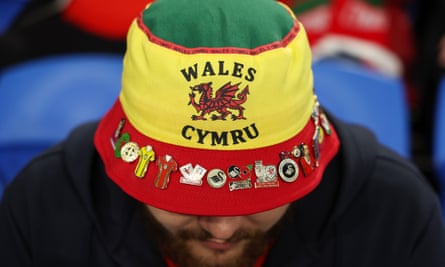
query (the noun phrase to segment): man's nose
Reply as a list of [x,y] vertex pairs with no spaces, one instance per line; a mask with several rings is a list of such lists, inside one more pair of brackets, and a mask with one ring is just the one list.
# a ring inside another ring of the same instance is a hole
[[241,228],[242,220],[242,216],[231,216],[227,217],[223,216],[203,216],[199,218],[199,223],[202,228],[211,234],[214,239],[223,240],[227,240],[232,237],[235,232]]

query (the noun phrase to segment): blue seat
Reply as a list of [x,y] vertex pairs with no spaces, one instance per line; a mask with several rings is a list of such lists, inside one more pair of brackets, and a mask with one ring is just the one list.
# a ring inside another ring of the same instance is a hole
[[433,148],[432,153],[433,163],[433,167],[436,175],[439,180],[440,188],[441,186],[440,194],[443,210],[445,216],[445,75],[442,79],[437,92],[437,96],[435,106],[434,120],[433,133]]
[[110,108],[119,94],[122,68],[122,56],[106,54],[70,54],[41,58],[5,68],[0,74],[0,105],[4,111],[2,120],[0,124],[0,173],[5,174],[0,184],[6,185],[28,161],[38,153],[66,137],[70,130],[79,124],[88,121],[98,119]]
[[25,8],[29,1],[30,0],[1,0],[0,3],[0,34],[6,31],[19,13]]
[[373,131],[381,142],[407,158],[411,157],[409,114],[409,110],[403,83],[400,79],[383,75],[366,68],[361,65],[337,59],[314,62],[313,66],[314,76],[314,88],[322,106],[342,120],[363,125]]

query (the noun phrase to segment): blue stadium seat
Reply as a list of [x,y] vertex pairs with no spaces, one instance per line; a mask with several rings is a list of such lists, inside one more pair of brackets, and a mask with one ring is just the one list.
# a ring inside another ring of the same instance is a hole
[[313,65],[315,91],[319,99],[322,106],[342,120],[363,125],[372,130],[380,141],[406,158],[411,158],[409,115],[409,111],[403,83],[399,78],[390,77],[368,69],[361,65],[338,59],[317,61]]
[[0,34],[6,31],[12,23],[18,14],[25,8],[29,1],[30,0],[0,0]]
[[433,132],[433,167],[439,181],[441,188],[440,194],[443,210],[445,216],[445,75],[442,79],[438,89],[435,107],[435,112]]
[[38,153],[61,140],[68,134],[71,129],[80,123],[100,118],[111,106],[119,94],[122,68],[122,55],[98,54],[92,54],[72,54],[41,58],[5,68],[0,74],[0,105],[4,113],[0,126],[0,172],[4,173],[4,178],[0,182],[0,187],[10,181],[27,162]]

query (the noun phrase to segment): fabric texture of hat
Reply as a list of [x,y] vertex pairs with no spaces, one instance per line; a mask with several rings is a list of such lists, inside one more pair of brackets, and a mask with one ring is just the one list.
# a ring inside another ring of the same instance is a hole
[[285,5],[271,0],[194,0],[159,0],[152,3],[132,22],[127,37],[127,50],[124,60],[121,94],[114,105],[101,121],[95,136],[95,145],[104,163],[108,176],[129,195],[149,205],[172,212],[201,215],[244,215],[268,210],[296,200],[308,194],[320,183],[324,169],[338,151],[339,141],[333,128],[322,111],[314,94],[310,50],[304,28]]

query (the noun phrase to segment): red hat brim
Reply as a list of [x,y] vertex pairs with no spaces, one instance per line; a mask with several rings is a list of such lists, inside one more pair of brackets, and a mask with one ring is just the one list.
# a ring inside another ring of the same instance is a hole
[[[106,173],[121,189],[134,198],[146,204],[172,212],[193,215],[233,216],[251,214],[268,210],[284,205],[299,199],[314,190],[321,181],[325,168],[338,151],[339,141],[334,128],[330,125],[330,131],[323,130],[322,138],[317,138],[316,151],[314,149],[314,134],[317,128],[313,119],[309,119],[304,129],[287,141],[274,145],[256,149],[225,151],[190,148],[168,144],[151,138],[139,132],[126,117],[119,100],[114,105],[101,121],[95,135],[95,145],[105,165]],[[149,163],[145,175],[141,178],[134,175],[139,161],[126,162],[115,154],[127,142],[132,142],[141,147],[148,145],[152,147],[155,155]],[[206,181],[207,175],[211,170],[218,169],[227,174],[229,168],[235,166],[244,171],[241,177],[233,178],[227,177],[227,181],[221,188],[213,188]],[[180,168],[188,163],[194,166],[198,164],[207,170],[200,186],[182,183]],[[260,183],[254,169],[255,163],[260,161],[266,166],[274,165],[278,169],[276,182],[268,183]],[[294,181],[290,182],[280,178],[279,171],[280,164],[283,160],[283,155],[297,166],[298,175]],[[307,164],[302,157],[296,157],[292,151],[301,144],[306,144],[309,149],[311,162]],[[237,187],[230,188],[229,184],[250,180],[251,188]],[[161,162],[165,155],[170,155],[173,160],[167,169],[163,168],[166,162]],[[115,143],[124,133],[128,138],[123,142]],[[160,178],[164,183],[160,186]]]

